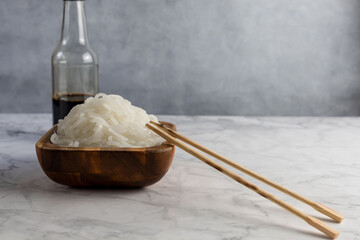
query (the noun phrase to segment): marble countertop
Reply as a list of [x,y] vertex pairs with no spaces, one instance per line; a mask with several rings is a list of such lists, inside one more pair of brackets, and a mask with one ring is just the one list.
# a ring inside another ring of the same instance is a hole
[[[325,239],[322,234],[293,215],[271,202],[263,198],[177,148],[173,164],[164,178],[156,184],[143,189],[77,189],[57,184],[48,179],[42,171],[37,161],[34,144],[51,126],[51,114],[0,114],[0,239],[133,239],[157,240],[162,239],[214,239],[233,240],[284,239],[288,240]],[[311,199],[322,203],[344,214],[346,218],[341,224],[336,224],[311,208],[247,176],[241,175],[308,214],[319,218],[340,231],[339,239],[360,239],[360,118],[256,118],[215,116],[211,117],[159,116],[160,120],[176,123],[179,131],[185,135],[245,166]]]

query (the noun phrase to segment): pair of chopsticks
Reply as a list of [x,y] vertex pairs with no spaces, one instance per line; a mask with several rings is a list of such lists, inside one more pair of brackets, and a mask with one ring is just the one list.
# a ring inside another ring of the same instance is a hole
[[146,124],[146,127],[150,129],[157,134],[169,142],[175,145],[224,174],[248,188],[254,191],[263,197],[271,201],[307,222],[310,225],[322,232],[330,238],[335,239],[340,233],[320,220],[314,217],[308,215],[299,210],[255,185],[228,169],[224,167],[215,161],[197,151],[182,142],[184,142],[221,161],[275,188],[282,192],[291,196],[298,200],[299,200],[312,207],[316,210],[322,213],[338,222],[342,221],[344,217],[343,215],[319,203],[315,202],[292,191],[256,173],[205,147],[195,142],[160,123],[151,121],[150,124]]

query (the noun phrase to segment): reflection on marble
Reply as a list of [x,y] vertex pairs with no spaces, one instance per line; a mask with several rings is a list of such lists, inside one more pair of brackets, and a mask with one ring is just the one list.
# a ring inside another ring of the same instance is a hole
[[[172,166],[167,175],[158,183],[145,189],[76,189],[56,184],[47,178],[41,170],[36,158],[34,144],[50,127],[52,117],[48,114],[0,114],[0,239],[176,239],[224,239],[228,240],[275,239],[324,239],[323,235],[301,220],[178,149]],[[246,176],[245,177],[311,215],[319,217],[341,232],[338,239],[359,239],[360,213],[360,124],[360,118],[264,118],[160,116],[160,120],[170,121],[177,124],[180,132],[257,172],[314,200],[325,204],[344,214],[346,218],[342,224],[334,223],[311,208]]]

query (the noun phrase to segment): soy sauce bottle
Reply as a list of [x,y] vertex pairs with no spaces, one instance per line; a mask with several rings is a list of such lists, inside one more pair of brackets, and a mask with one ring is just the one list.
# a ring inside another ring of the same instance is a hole
[[94,96],[98,91],[98,57],[94,50],[90,47],[87,34],[84,4],[84,0],[64,0],[62,30],[60,42],[52,54],[52,91],[53,113],[53,123],[57,124],[59,119],[63,119],[70,111],[76,105],[84,102],[87,97]]

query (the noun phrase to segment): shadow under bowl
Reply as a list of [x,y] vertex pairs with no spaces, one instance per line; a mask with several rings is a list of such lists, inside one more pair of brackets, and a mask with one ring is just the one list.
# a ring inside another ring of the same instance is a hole
[[[36,144],[36,151],[38,159],[42,169],[47,176],[56,183],[77,187],[143,187],[151,185],[159,181],[167,172],[172,162],[176,148],[173,144],[166,142],[158,146],[151,147],[129,148],[81,147],[66,147],[54,145],[50,141],[50,137],[56,131],[57,127],[55,124]],[[176,125],[166,122],[160,122],[171,129],[176,130]]]

